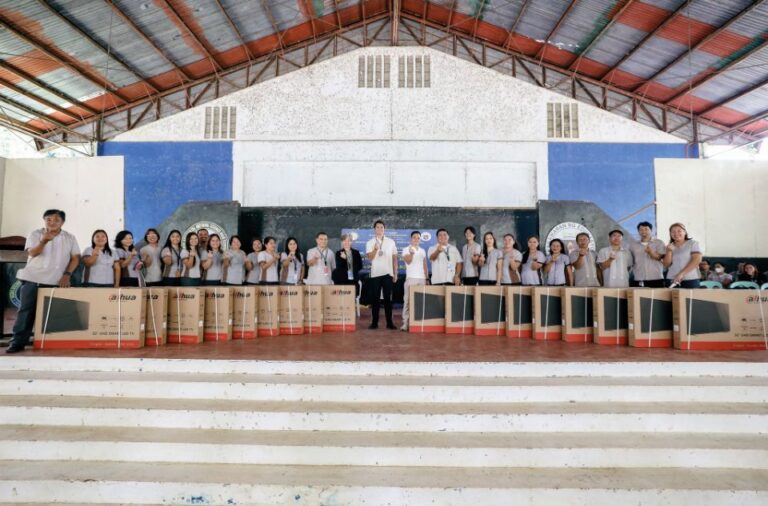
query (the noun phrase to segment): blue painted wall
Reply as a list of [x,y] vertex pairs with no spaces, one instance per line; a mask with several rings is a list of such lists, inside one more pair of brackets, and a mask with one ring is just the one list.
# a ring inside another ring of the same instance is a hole
[[107,142],[99,145],[98,154],[102,156],[124,156],[125,208],[126,228],[133,231],[135,235],[143,234],[147,228],[157,226],[180,205],[191,200],[232,200],[232,142]]
[[[655,200],[654,158],[676,158],[697,157],[696,151],[684,144],[650,143],[646,144],[612,143],[548,143],[549,200],[585,200],[594,202],[616,221],[634,212]],[[633,231],[637,222],[646,221],[656,224],[655,205],[621,224]]]

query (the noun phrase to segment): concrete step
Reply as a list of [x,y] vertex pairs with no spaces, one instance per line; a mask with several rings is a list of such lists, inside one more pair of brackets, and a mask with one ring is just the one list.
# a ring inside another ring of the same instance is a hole
[[253,430],[385,431],[390,432],[650,432],[762,434],[768,427],[768,404],[748,403],[487,403],[354,403],[282,402],[215,400],[111,398],[103,397],[0,396],[0,419],[5,424],[85,426]]
[[425,376],[487,378],[510,377],[516,378],[573,377],[603,376],[616,378],[637,377],[700,377],[704,376],[755,377],[768,378],[768,363],[726,362],[705,362],[695,361],[712,355],[705,352],[679,351],[675,353],[680,362],[485,362],[481,363],[441,362],[353,362],[218,360],[184,359],[157,359],[80,357],[4,356],[0,358],[0,371],[81,371],[167,373],[234,374],[338,376]]
[[768,503],[768,470],[702,469],[548,469],[393,467],[317,466],[278,466],[122,463],[50,461],[46,462],[0,461],[0,502],[46,502],[88,504],[198,504],[221,505],[252,504],[362,504],[366,505],[405,504],[437,504],[446,505],[473,504],[494,505],[524,504],[613,506],[619,504],[668,505],[687,504],[729,506],[763,505]]
[[562,402],[672,402],[725,403],[735,400],[744,403],[768,403],[768,378],[719,377],[619,378],[606,377],[498,378],[464,378],[377,376],[346,376],[219,374],[105,372],[17,371],[0,371],[0,396],[56,395],[164,399],[220,399],[262,401],[353,402],[383,402],[387,401],[437,403]]
[[135,428],[46,427],[0,426],[0,460],[59,461],[189,462],[217,464],[454,467],[458,462],[463,467],[562,468],[701,468],[768,469],[768,436],[721,434],[623,434],[603,433],[581,434],[521,433],[509,434],[487,433],[421,433],[183,430]]

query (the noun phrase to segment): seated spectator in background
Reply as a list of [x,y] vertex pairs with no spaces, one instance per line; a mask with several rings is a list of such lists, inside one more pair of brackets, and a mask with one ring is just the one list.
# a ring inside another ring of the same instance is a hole
[[603,272],[603,286],[613,288],[621,288],[629,286],[629,270],[633,264],[632,254],[623,246],[623,232],[617,229],[609,232],[609,246],[601,249],[598,254],[597,261]]
[[711,272],[710,267],[709,260],[703,259],[699,264],[699,279],[702,281],[708,280]]
[[738,276],[737,281],[741,281],[754,282],[760,285],[766,283],[766,277],[761,273],[759,273],[754,263],[746,262],[744,266],[744,272]]
[[640,222],[637,227],[640,240],[629,245],[629,249],[633,257],[633,277],[632,286],[639,287],[664,287],[663,265],[662,262],[666,249],[664,243],[659,239],[653,237],[652,232],[653,228],[651,223],[647,222]]
[[725,273],[725,269],[723,264],[719,262],[714,262],[714,270],[710,270],[708,276],[705,280],[711,281],[715,281],[720,282],[725,289],[730,285],[733,279],[729,273]]
[[670,239],[664,259],[664,266],[668,268],[667,275],[667,285],[688,289],[700,287],[698,267],[701,261],[703,254],[698,242],[689,237],[683,224],[675,223],[670,228]]
[[738,276],[742,274],[743,274],[746,263],[744,262],[740,262],[737,264],[737,268],[736,270],[729,273],[731,276],[733,280],[737,280]]

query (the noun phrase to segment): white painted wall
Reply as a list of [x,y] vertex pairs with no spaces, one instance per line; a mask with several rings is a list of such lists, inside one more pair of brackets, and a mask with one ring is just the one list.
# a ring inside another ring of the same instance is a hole
[[26,237],[30,231],[43,226],[42,214],[47,208],[58,208],[68,213],[65,229],[76,235],[82,249],[90,244],[90,238],[93,231],[100,228],[107,230],[111,240],[123,226],[124,194],[123,157],[107,157],[46,159],[10,159],[5,161],[5,172],[2,205],[2,222],[0,226],[0,236],[18,235]]
[[768,186],[768,161],[703,160],[693,159],[656,159],[655,164],[657,218],[660,236],[668,241],[668,227],[675,222],[684,222],[690,235],[701,242],[706,256],[768,257],[768,235],[760,232],[766,230],[765,220],[768,215],[768,201],[765,197]]

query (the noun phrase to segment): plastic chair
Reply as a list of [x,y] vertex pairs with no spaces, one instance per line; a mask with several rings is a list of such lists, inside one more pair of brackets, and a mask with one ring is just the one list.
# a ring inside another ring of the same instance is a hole
[[760,289],[760,287],[757,283],[749,281],[737,281],[732,283],[729,287],[731,289]]
[[763,290],[768,290],[768,282],[762,285],[760,289]]
[[703,281],[699,284],[702,288],[713,289],[722,289],[723,287],[722,283],[718,281]]

